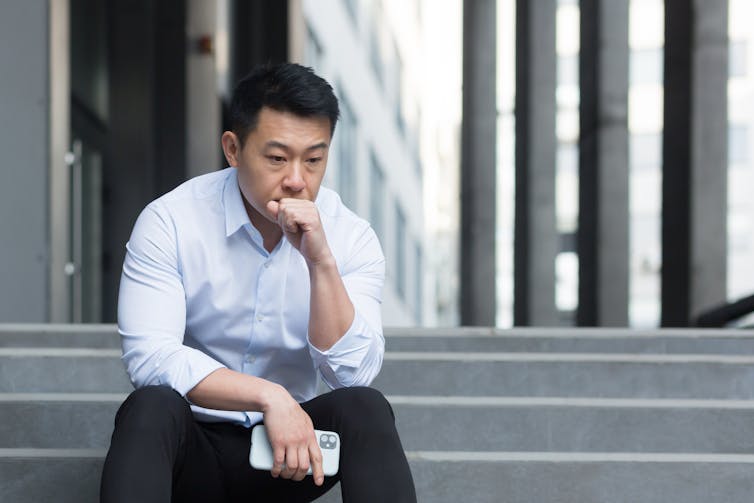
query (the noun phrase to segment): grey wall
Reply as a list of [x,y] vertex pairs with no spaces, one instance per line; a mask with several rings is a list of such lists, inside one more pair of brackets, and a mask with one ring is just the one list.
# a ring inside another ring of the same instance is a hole
[[0,83],[0,198],[0,322],[47,322],[48,276],[48,186],[49,138],[49,0],[10,0],[3,2],[0,29],[4,43],[0,45],[0,66],[3,75]]

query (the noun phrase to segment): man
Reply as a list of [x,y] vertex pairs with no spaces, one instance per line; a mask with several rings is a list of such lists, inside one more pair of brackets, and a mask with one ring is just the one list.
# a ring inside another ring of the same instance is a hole
[[[416,501],[412,477],[395,427],[391,408],[379,392],[366,387],[380,370],[384,349],[380,311],[381,290],[384,282],[384,257],[371,226],[348,210],[333,191],[320,187],[338,114],[338,103],[329,84],[308,69],[291,63],[257,68],[236,86],[231,105],[231,130],[222,134],[222,146],[230,168],[192,179],[148,205],[137,220],[128,245],[119,294],[118,323],[123,345],[123,361],[136,388],[119,410],[102,478],[101,499],[105,502],[189,502],[311,501],[340,481],[344,502]],[[271,473],[249,467],[250,427],[263,420],[267,429],[275,460]],[[337,431],[341,437],[340,470],[336,477],[323,477],[321,453],[313,429]],[[318,375],[334,390],[315,398]]]

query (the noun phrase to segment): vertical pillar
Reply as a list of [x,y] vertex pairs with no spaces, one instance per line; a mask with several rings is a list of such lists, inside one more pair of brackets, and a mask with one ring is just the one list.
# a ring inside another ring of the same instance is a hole
[[577,322],[579,326],[628,326],[629,267],[628,138],[628,2],[621,0],[581,0],[580,73],[579,208],[578,246],[579,260],[579,299]]
[[516,124],[516,150],[515,154],[516,178],[514,267],[514,325],[551,325],[558,323],[555,302],[555,259],[558,241],[555,216],[555,164],[556,142],[555,123],[556,103],[555,99],[556,81],[556,0],[519,0],[516,4],[516,95],[515,102]]
[[[220,100],[218,93],[215,53],[217,20],[217,0],[188,0],[186,4],[186,36],[188,40],[188,48],[186,56],[186,178],[197,176],[224,167],[221,162],[220,136],[222,135]],[[212,45],[208,47],[201,42],[208,38],[212,41]]]
[[462,324],[494,326],[496,314],[495,289],[495,264],[496,206],[495,189],[497,108],[496,103],[496,0],[464,0],[463,5],[463,110],[461,140],[461,252],[460,312]]
[[662,326],[684,326],[703,309],[724,302],[726,297],[727,230],[727,36],[728,0],[666,0],[665,29],[665,89],[663,151],[662,261]]
[[69,277],[66,273],[66,264],[69,260],[70,235],[69,230],[70,214],[69,167],[66,161],[66,153],[70,150],[71,106],[70,59],[70,2],[66,0],[57,1],[49,0],[49,47],[50,55],[49,64],[50,72],[47,78],[50,96],[49,109],[49,145],[48,190],[49,204],[48,208],[49,220],[49,294],[47,322],[60,323],[70,321],[71,297],[69,293]]
[[[51,119],[58,125],[67,119],[67,94],[61,108],[54,109],[60,102],[54,101],[58,96],[53,80],[64,90],[68,89],[66,61],[61,75],[53,74],[56,51],[52,38],[66,47],[65,31],[52,33],[51,29],[57,21],[67,22],[67,2],[53,2],[49,0],[12,0],[3,3],[0,18],[0,30],[6,42],[0,46],[0,64],[3,74],[0,90],[0,153],[0,237],[0,280],[4,294],[0,300],[0,322],[47,322],[53,313],[50,297],[53,274],[65,286],[64,257],[52,265],[50,240],[56,231],[55,216],[50,207],[54,187],[49,186],[52,170],[64,180],[67,173],[64,158],[68,140],[54,135]],[[63,135],[68,125],[63,123]]]

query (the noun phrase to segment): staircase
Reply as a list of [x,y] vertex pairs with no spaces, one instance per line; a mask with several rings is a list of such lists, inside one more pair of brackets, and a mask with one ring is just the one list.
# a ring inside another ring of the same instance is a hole
[[[754,484],[754,331],[708,330],[539,329],[386,329],[387,349],[382,372],[373,384],[391,400],[421,502],[657,502],[668,503],[751,502]],[[0,502],[97,502],[101,464],[111,435],[114,413],[131,388],[120,361],[119,341],[113,325],[0,325]],[[337,491],[320,499],[322,503],[340,501]]]

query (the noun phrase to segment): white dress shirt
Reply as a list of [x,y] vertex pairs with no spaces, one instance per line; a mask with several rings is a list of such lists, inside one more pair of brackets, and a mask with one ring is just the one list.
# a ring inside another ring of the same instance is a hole
[[[123,347],[123,361],[134,386],[169,385],[184,396],[214,370],[224,367],[282,384],[299,403],[315,397],[319,374],[331,388],[370,384],[381,368],[384,351],[380,306],[385,273],[384,257],[376,235],[367,222],[345,207],[336,193],[322,186],[315,201],[331,251],[355,311],[354,321],[344,336],[327,351],[320,351],[308,341],[310,280],[304,257],[283,237],[272,253],[265,250],[261,234],[250,222],[243,203],[235,167],[191,179],[147,206],[138,218],[128,243],[119,293],[118,327]],[[262,413],[213,410],[191,405],[196,419],[206,421],[233,421],[249,426],[262,420]]]

